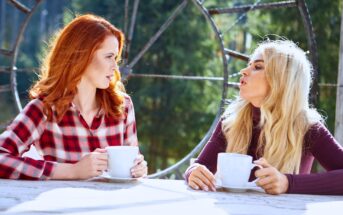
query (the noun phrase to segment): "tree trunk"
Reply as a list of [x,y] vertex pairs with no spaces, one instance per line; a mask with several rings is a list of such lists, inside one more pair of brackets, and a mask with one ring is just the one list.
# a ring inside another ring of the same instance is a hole
[[337,87],[336,108],[335,130],[335,137],[340,144],[343,145],[343,11],[342,9],[341,24],[340,40],[339,61],[339,67],[338,74]]

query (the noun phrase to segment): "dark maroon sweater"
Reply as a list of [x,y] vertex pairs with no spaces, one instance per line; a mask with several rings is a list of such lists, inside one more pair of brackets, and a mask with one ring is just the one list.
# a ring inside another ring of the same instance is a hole
[[[304,142],[304,148],[300,166],[300,174],[286,174],[289,181],[288,193],[309,194],[343,195],[343,148],[334,138],[324,125],[319,123],[312,126],[305,135]],[[217,155],[221,152],[225,152],[227,144],[225,137],[221,130],[222,124],[220,120],[210,139],[200,154],[195,162],[204,165],[214,174],[215,174],[217,167]],[[248,149],[248,154],[252,156],[254,161],[260,158],[256,151],[260,130],[257,125],[258,125],[260,116],[260,110],[257,108],[253,108],[253,124],[252,139]],[[318,160],[321,165],[326,169],[326,172],[320,173],[310,173],[314,158]],[[190,166],[186,171],[185,176],[187,180],[194,166]]]

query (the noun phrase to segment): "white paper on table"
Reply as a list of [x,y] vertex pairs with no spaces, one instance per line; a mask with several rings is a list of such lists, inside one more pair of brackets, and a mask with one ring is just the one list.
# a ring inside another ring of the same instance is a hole
[[341,215],[343,212],[343,201],[330,201],[326,202],[310,203],[306,205],[306,215],[321,215],[325,214],[336,215]]
[[194,195],[204,195],[204,193],[198,192],[199,193],[185,189],[185,185],[181,183],[170,181],[166,184],[166,182],[156,183],[152,180],[143,180],[144,182],[128,189],[110,190],[98,190],[86,188],[59,188],[48,191],[41,194],[34,200],[22,203],[11,208],[7,212],[11,213],[20,212],[30,212],[34,211],[49,212],[61,212],[88,211],[94,209],[101,209],[111,208],[109,209],[124,207],[133,207],[139,205],[145,205],[178,201],[183,201],[189,199],[193,199]]
[[[136,214],[145,215],[159,214],[168,215],[185,214],[208,215],[212,214],[219,215],[230,215],[226,211],[220,208],[215,206],[215,201],[217,200],[202,198],[204,199],[190,200],[172,202],[168,203],[168,202],[156,204],[142,205],[131,207],[114,209],[87,211],[89,212],[82,212],[83,215],[99,215],[97,214],[106,215],[138,215]],[[65,215],[73,215],[82,214],[77,212],[78,213],[69,213]]]

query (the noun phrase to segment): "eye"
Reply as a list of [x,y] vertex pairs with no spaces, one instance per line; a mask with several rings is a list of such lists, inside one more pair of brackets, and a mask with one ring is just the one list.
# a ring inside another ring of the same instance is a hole
[[256,70],[261,70],[265,68],[261,65],[255,65],[254,68]]

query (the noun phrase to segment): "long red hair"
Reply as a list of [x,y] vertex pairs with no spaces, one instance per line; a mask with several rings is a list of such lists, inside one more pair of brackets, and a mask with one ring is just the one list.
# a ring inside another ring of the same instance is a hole
[[[52,120],[54,113],[59,122],[68,109],[73,99],[77,92],[77,86],[86,68],[90,63],[95,52],[104,40],[106,36],[113,35],[118,39],[119,46],[116,61],[119,62],[124,43],[124,36],[122,32],[103,18],[93,15],[83,15],[77,17],[60,31],[51,46],[51,48],[41,67],[41,74],[38,80],[30,90],[29,95],[31,99],[40,98],[43,100],[44,108],[44,112],[47,116],[48,120]],[[124,98],[122,93],[123,89],[123,85],[120,81],[120,71],[114,71],[114,77],[107,89],[97,89],[96,100],[104,110],[106,115],[117,118],[121,116],[123,112],[123,104]]]

